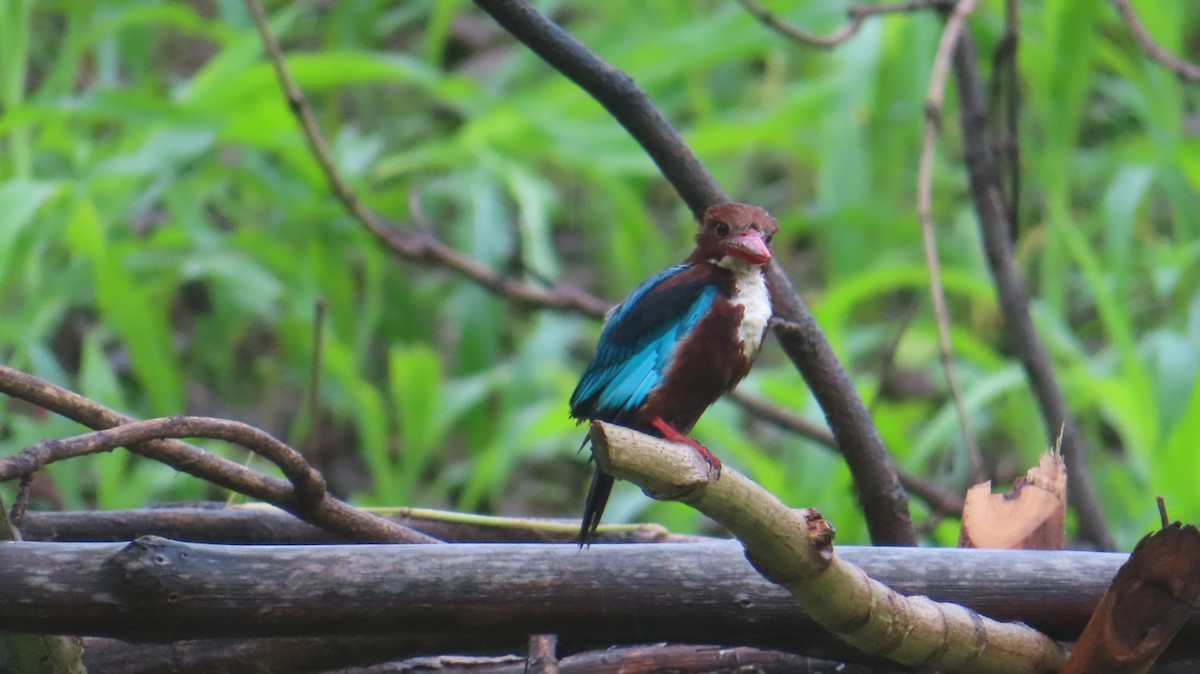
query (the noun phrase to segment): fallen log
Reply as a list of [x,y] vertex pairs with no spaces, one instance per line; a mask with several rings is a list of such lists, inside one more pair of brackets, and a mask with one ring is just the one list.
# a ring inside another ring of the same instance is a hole
[[[344,634],[403,634],[411,637],[464,634],[480,649],[519,646],[531,633],[556,633],[566,649],[665,641],[735,644],[841,657],[848,651],[806,617],[788,593],[762,578],[745,559],[737,542],[595,546],[582,550],[572,545],[439,545],[228,546],[184,543],[146,536],[130,544],[9,542],[0,544],[0,631],[93,635],[143,641],[232,637],[244,638]],[[1077,637],[1126,555],[1113,553],[906,548],[843,548],[838,553],[897,591],[961,604],[999,620],[1019,620],[1062,640]],[[1200,615],[1193,610],[1181,632],[1174,657],[1184,656],[1200,642]]]

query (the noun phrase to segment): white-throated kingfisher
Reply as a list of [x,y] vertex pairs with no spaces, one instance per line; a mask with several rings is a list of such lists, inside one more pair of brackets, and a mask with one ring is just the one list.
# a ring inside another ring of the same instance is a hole
[[[687,435],[705,410],[746,376],[761,346],[772,310],[763,270],[770,261],[769,242],[778,229],[775,219],[760,207],[725,202],[707,209],[699,224],[695,249],[683,263],[655,274],[639,285],[608,314],[594,355],[570,399],[570,416],[579,420],[602,420],[677,442],[692,445],[719,475],[722,463],[705,448]],[[615,479],[597,468],[587,496],[580,534],[581,546],[596,531]]]

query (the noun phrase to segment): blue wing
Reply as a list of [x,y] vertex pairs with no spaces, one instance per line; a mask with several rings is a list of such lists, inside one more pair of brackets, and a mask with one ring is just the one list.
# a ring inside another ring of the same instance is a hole
[[711,276],[685,273],[694,265],[678,265],[652,276],[635,289],[611,314],[602,331],[596,351],[570,399],[571,416],[582,419],[600,419],[617,423],[628,422],[665,374],[675,348],[713,304],[718,288]]

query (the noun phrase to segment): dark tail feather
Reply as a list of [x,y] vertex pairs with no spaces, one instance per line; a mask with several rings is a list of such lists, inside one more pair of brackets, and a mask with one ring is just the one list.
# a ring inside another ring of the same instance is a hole
[[589,543],[588,539],[597,529],[614,484],[614,477],[604,473],[597,468],[594,474],[593,479],[586,498],[584,511],[579,538],[580,548]]

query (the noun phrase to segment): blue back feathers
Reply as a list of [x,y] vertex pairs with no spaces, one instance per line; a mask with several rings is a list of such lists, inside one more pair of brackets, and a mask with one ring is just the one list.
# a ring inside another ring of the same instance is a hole
[[694,266],[685,264],[672,267],[649,278],[635,289],[610,315],[602,331],[596,351],[570,399],[571,416],[582,419],[598,419],[619,423],[630,421],[651,391],[663,379],[677,346],[712,306],[718,291],[715,279],[705,276],[693,279],[678,276]]

